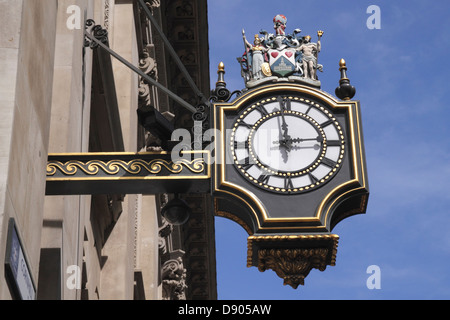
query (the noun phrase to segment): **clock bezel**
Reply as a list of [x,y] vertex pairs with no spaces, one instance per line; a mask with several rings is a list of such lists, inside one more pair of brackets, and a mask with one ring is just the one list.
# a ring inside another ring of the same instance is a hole
[[[242,109],[238,114],[232,126],[232,130],[230,140],[230,149],[233,160],[234,168],[248,181],[260,188],[269,192],[284,194],[295,194],[309,192],[321,187],[331,180],[337,173],[341,167],[345,151],[345,137],[341,125],[332,112],[322,104],[313,99],[307,99],[293,93],[287,94],[278,94],[264,98],[250,104]],[[281,115],[282,111],[286,115],[299,117],[310,123],[320,134],[323,140],[320,146],[321,150],[315,160],[305,167],[299,170],[293,171],[274,170],[261,162],[254,154],[254,147],[252,143],[252,139],[260,126],[266,121],[270,119]],[[246,141],[246,148],[248,148],[249,158],[254,161],[251,163],[241,163],[236,155],[235,134],[238,128],[242,123],[246,116],[255,110],[261,110],[260,108],[269,103],[276,102],[281,97],[285,102],[287,98],[292,102],[298,102],[308,105],[308,109],[305,113],[293,110],[280,110],[269,112],[266,114],[260,111],[261,116],[249,129],[250,132]],[[324,161],[328,145],[327,144],[328,140],[322,126],[326,122],[330,125],[333,125],[340,139],[332,141],[339,141],[339,145],[340,149],[335,164],[331,167],[329,163]],[[256,165],[264,172],[268,174],[262,178],[267,180],[258,179],[248,173],[248,166]],[[274,176],[284,178],[285,182],[283,187],[267,184],[268,176]],[[321,114],[326,116],[327,121],[318,123],[315,119],[308,114],[312,108],[317,109]],[[304,176],[308,176],[311,183],[297,187],[292,186],[292,179]],[[317,178],[313,175],[313,171],[322,164],[331,169],[324,176]]]

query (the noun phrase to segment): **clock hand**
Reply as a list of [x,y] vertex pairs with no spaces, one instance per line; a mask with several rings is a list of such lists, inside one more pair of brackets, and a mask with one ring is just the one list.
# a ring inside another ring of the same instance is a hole
[[278,116],[277,118],[277,122],[279,129],[279,138],[278,142],[280,145],[280,150],[283,162],[286,163],[287,163],[288,159],[288,154],[291,148],[290,143],[288,144],[286,143],[286,139],[284,139],[284,135],[282,131],[282,125],[280,122],[280,120]]
[[[281,118],[277,117],[277,121],[279,129],[279,144],[285,148],[286,155],[285,155],[287,159],[287,152],[289,152],[291,147],[290,137],[287,133],[288,128],[286,123],[284,117],[283,111],[281,111],[282,117],[282,123],[280,123],[280,119]],[[281,100],[280,105],[282,102]],[[281,99],[281,97],[278,98]]]
[[[321,147],[320,146],[316,144],[312,146],[291,146],[291,150],[310,149],[314,149],[317,150]],[[273,147],[271,147],[270,150],[276,150],[280,148],[277,146]],[[283,160],[285,159],[283,153]],[[285,160],[284,162],[286,162]],[[287,161],[287,158],[286,159]]]
[[293,143],[307,141],[314,141],[323,142],[323,137],[319,136],[316,138],[295,138],[290,140],[293,142]]
[[291,137],[288,134],[288,126],[285,119],[285,115],[284,114],[287,107],[287,106],[284,104],[289,102],[284,102],[284,100],[279,96],[276,98],[280,105],[280,110],[282,121],[281,128],[283,131],[283,138],[286,140]]
[[320,146],[316,144],[317,145],[311,146],[292,146],[292,150],[308,149],[313,149],[317,150],[321,147]]
[[319,136],[315,138],[291,138],[289,135],[288,138],[277,140],[279,141],[274,141],[272,142],[276,144],[280,144],[284,145],[289,142],[289,145],[291,145],[291,143],[298,143],[306,141],[315,141],[322,142],[323,140],[324,139],[320,136]]
[[[315,145],[309,146],[291,146],[291,150],[310,149],[314,149],[316,150],[320,149],[320,146],[316,144]],[[273,147],[271,147],[270,150],[277,150],[280,148],[277,146]],[[283,158],[284,160],[284,157]]]

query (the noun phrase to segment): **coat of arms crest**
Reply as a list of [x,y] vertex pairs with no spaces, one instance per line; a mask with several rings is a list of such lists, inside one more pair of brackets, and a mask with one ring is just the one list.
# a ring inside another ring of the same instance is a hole
[[275,33],[269,33],[264,30],[259,31],[262,36],[255,34],[253,44],[247,40],[244,30],[242,31],[245,48],[245,54],[237,60],[241,63],[241,72],[247,87],[252,87],[262,83],[282,80],[303,82],[320,88],[320,81],[318,81],[317,70],[322,71],[322,65],[318,64],[318,54],[321,49],[321,44],[320,40],[324,31],[317,31],[318,39],[317,43],[312,43],[310,36],[299,36],[301,29],[295,29],[292,34],[285,34],[287,20],[284,15],[278,14],[273,18]]

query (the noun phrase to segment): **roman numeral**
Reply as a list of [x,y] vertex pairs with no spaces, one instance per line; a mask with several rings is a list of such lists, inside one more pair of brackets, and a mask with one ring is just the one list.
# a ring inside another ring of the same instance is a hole
[[264,184],[267,184],[270,177],[270,175],[261,174],[258,178],[258,182],[260,182]]
[[235,141],[234,142],[234,148],[236,149],[245,148],[243,149],[248,149],[249,143],[248,145],[248,141],[241,142]]
[[246,127],[250,129],[254,126],[250,124],[249,124],[244,121],[242,121],[237,125],[241,126],[241,125]]
[[268,115],[268,111],[266,110],[264,106],[260,105],[256,105],[255,109],[259,111],[260,112],[262,116],[264,116]]
[[331,168],[334,168],[335,167],[337,163],[334,161],[328,158],[324,157],[321,161],[321,163]]
[[238,163],[242,165],[248,165],[250,162],[250,158],[248,157],[245,158],[238,161]]
[[290,176],[286,176],[288,177],[285,177],[284,182],[284,188],[287,189],[291,189],[295,188],[293,186],[292,180]]
[[312,105],[309,105],[307,110],[306,110],[305,114],[308,114],[312,107]]
[[254,165],[253,163],[246,163],[248,164],[243,164],[241,165],[244,170],[246,171]]
[[286,101],[285,99],[285,105],[284,103],[285,109],[285,111],[291,111],[291,102],[288,98]]
[[330,119],[329,120],[325,122],[320,124],[321,127],[325,127],[335,122],[333,121],[335,120]]
[[319,181],[312,173],[308,173],[308,175],[310,179],[312,184],[314,184],[318,182]]
[[248,157],[244,158],[246,159],[242,159],[237,162],[242,166],[242,168],[245,170],[247,170],[254,165],[254,163],[250,163],[250,158]]
[[277,99],[280,105],[280,110],[283,112],[287,111],[291,111],[291,101],[289,99],[285,100],[280,96],[278,96]]
[[339,140],[327,140],[326,142],[327,146],[339,146],[341,145],[341,141]]

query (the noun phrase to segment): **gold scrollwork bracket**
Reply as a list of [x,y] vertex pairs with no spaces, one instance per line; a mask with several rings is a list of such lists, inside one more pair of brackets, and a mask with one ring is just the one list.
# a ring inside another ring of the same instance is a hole
[[127,194],[144,193],[142,194],[201,192],[209,192],[211,175],[210,152],[203,150],[197,151],[182,151],[181,155],[163,151],[157,152],[128,153],[124,152],[114,153],[87,153],[49,154],[48,158],[46,176],[46,195],[112,193]]
[[247,267],[256,266],[261,273],[271,268],[278,276],[284,280],[284,285],[289,285],[295,289],[300,285],[304,285],[304,279],[309,274],[312,269],[318,269],[323,272],[328,265],[334,266],[336,258],[339,236],[334,234],[320,234],[316,235],[269,235],[259,236],[255,235],[248,238],[248,252]]
[[122,169],[124,174],[137,175],[141,173],[141,171],[148,175],[155,175],[161,173],[165,169],[168,174],[178,174],[182,172],[182,170],[187,170],[194,174],[205,172],[205,165],[203,159],[199,158],[189,161],[184,159],[180,159],[175,161],[169,161],[162,159],[155,159],[148,161],[140,159],[136,159],[128,161],[120,160],[111,160],[105,161],[95,160],[91,160],[84,162],[76,160],[70,160],[66,162],[56,161],[49,161],[47,165],[47,177],[51,178],[56,175],[58,171],[65,176],[74,176],[78,174],[80,169],[80,173],[87,176],[95,176],[102,172],[104,177],[115,177]]

